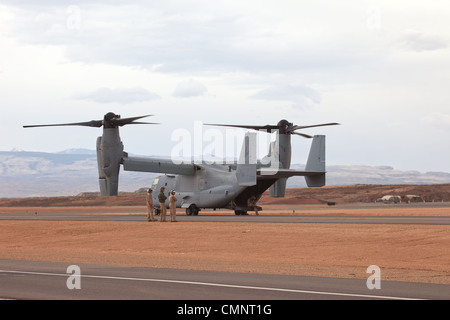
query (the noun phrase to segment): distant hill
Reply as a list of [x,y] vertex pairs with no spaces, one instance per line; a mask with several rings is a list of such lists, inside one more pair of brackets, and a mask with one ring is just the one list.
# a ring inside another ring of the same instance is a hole
[[[367,184],[381,184],[385,185],[398,184],[410,184],[414,185],[421,184],[443,184],[450,183],[450,173],[444,172],[427,172],[423,173],[418,171],[411,170],[407,171],[397,170],[390,166],[378,166],[356,165],[329,165],[327,168],[327,185],[331,186],[344,185]],[[299,177],[293,177],[295,178],[290,178],[288,183],[290,187],[301,187],[306,186],[303,178]],[[305,167],[298,165],[293,165],[293,168],[301,169]]]
[[[99,191],[98,180],[97,161],[95,152],[87,154],[69,152],[49,153],[18,151],[8,152],[0,151],[0,198],[23,197],[54,196],[65,196],[76,195],[82,192],[95,192]],[[141,187],[150,186],[153,179],[157,174],[148,173],[128,172],[121,171],[120,178],[120,191],[133,191]]]
[[[71,149],[56,153],[50,153],[19,151],[0,151],[0,198],[35,197],[60,196],[72,196],[84,192],[98,192],[98,177],[96,155],[95,151],[83,149]],[[388,166],[340,165],[327,165],[327,186],[333,186],[363,184],[374,184],[393,185],[404,184],[417,185],[440,184],[450,183],[450,173],[444,172],[429,172],[423,173],[416,171],[401,171]],[[153,178],[160,174],[121,171],[119,179],[119,190],[123,192],[133,192],[141,188],[150,186]],[[306,187],[303,177],[293,177],[288,180],[288,188]],[[291,167],[298,169],[304,169],[303,165],[298,164]]]
[[[267,191],[257,203],[263,207],[266,205],[293,205],[316,204],[327,204],[372,203],[386,195],[395,195],[401,197],[403,202],[408,201],[407,195],[415,195],[419,197],[410,201],[427,202],[450,202],[450,184],[442,184],[438,185],[361,185],[339,186],[330,186],[319,188],[293,188],[287,189],[285,197],[281,198],[271,198]],[[98,193],[84,193],[76,196],[42,197],[18,198],[0,199],[0,207],[46,207],[109,206],[145,206],[145,188],[136,192],[126,193],[119,193],[119,196],[109,197],[103,197],[98,195]]]
[[[380,200],[383,196],[390,195],[399,196],[402,202],[408,202],[408,200],[414,202],[450,202],[450,184],[416,185],[399,185],[395,184],[389,185],[375,185],[359,184],[357,185],[333,186],[328,186],[320,188],[291,188],[286,190],[286,194],[284,198],[275,198],[269,197],[267,193],[259,202],[261,205],[266,204],[322,204],[332,202],[340,204],[347,203],[372,203]],[[413,195],[418,197],[408,199],[408,195]]]

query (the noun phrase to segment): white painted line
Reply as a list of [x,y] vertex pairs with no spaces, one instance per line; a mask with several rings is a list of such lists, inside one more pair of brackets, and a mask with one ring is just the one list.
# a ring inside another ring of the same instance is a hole
[[[177,280],[161,279],[139,278],[108,276],[86,275],[81,275],[81,278],[94,278],[99,279],[122,280],[133,281],[154,282],[171,283],[191,285],[211,286],[243,289],[271,291],[295,293],[300,293],[321,295],[342,296],[361,298],[383,299],[400,300],[420,300],[420,299],[390,296],[372,295],[345,293],[332,292],[316,291],[280,288],[264,287],[250,286],[227,284],[204,282]],[[0,273],[26,274],[31,275],[54,276],[69,277],[71,274],[63,274],[51,273],[5,270],[0,270]]]

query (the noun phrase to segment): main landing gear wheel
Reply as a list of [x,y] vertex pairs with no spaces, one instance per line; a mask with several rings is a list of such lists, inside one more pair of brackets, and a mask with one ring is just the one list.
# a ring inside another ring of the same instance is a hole
[[247,212],[248,211],[242,210],[235,210],[235,215],[248,215]]
[[186,215],[190,216],[191,215],[197,216],[199,211],[199,209],[195,204],[191,204],[187,209],[186,207]]

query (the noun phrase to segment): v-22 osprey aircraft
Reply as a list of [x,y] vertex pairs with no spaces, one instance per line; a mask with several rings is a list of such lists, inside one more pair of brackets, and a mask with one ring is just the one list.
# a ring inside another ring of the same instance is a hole
[[[248,207],[248,199],[252,197],[257,201],[268,188],[272,197],[284,197],[287,178],[294,176],[304,176],[308,187],[320,187],[325,185],[325,135],[310,136],[296,131],[302,129],[323,126],[337,125],[339,123],[332,123],[304,126],[298,126],[283,119],[275,125],[260,126],[250,125],[207,124],[217,126],[226,126],[256,130],[262,130],[268,133],[276,133],[276,139],[269,145],[269,154],[260,160],[256,159],[256,132],[249,132],[245,134],[239,159],[234,164],[201,162],[180,163],[164,158],[151,158],[130,156],[124,151],[124,147],[119,134],[119,127],[131,124],[156,124],[154,123],[137,121],[151,115],[127,118],[123,118],[109,111],[102,120],[95,120],[84,122],[57,124],[31,125],[22,126],[26,128],[57,126],[76,126],[103,127],[103,135],[97,138],[97,157],[100,191],[103,196],[114,196],[118,194],[118,180],[121,164],[125,171],[150,172],[165,174],[154,178],[152,186],[155,209],[159,209],[158,195],[161,187],[165,187],[167,193],[175,189],[177,201],[177,207],[186,209],[186,215],[197,215],[201,209],[214,209],[223,208],[234,210],[236,215],[242,215],[254,210],[254,206]],[[296,170],[290,169],[291,161],[291,135],[298,135],[308,138],[313,138],[305,170]]]

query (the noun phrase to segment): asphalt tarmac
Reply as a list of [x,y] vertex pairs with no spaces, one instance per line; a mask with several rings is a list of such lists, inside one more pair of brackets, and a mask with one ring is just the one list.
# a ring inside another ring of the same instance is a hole
[[[450,203],[420,203],[387,205],[376,203],[370,204],[357,204],[333,206],[302,205],[293,207],[292,214],[280,214],[269,215],[263,214],[256,217],[252,212],[244,216],[237,216],[228,210],[220,210],[216,211],[208,210],[203,211],[197,216],[186,216],[183,209],[177,209],[177,220],[181,222],[254,222],[277,223],[336,223],[359,224],[406,224],[429,225],[450,225],[450,216],[405,216],[383,215],[383,209],[421,208],[428,210],[435,208],[450,208]],[[23,209],[23,212],[11,211],[0,207],[0,220],[36,220],[59,221],[146,221],[146,209],[137,209],[133,207],[124,207],[117,210],[117,206],[112,210],[100,212],[95,208],[90,213],[89,209],[78,210],[73,207],[71,212],[65,208],[49,210],[44,207]],[[330,214],[328,210],[340,209],[344,212],[348,210],[363,209],[376,212],[376,215],[350,215]],[[285,208],[282,212],[290,212]],[[315,212],[309,215],[308,212]],[[268,209],[274,211],[278,209]]]
[[[70,269],[71,264],[50,262],[0,260],[0,297],[14,299],[64,300],[71,299],[95,300],[99,299],[114,300],[178,300],[181,307],[184,300],[228,300],[234,300],[234,304],[239,300],[307,300],[312,299],[329,300],[366,300],[450,299],[450,285],[380,281],[380,289],[369,289],[365,279],[345,279],[283,275],[251,274],[186,270],[83,264],[76,265],[79,269]],[[216,310],[220,313],[228,310]]]
[[[252,215],[241,216],[217,214],[190,216],[178,213],[176,218],[180,222],[238,222],[281,223],[333,223],[356,224],[408,224],[431,225],[450,225],[450,216],[348,216],[336,215],[334,216],[326,215],[262,215],[258,216]],[[146,213],[141,211],[132,211],[108,213],[88,212],[47,212],[45,208],[41,208],[37,211],[33,212],[18,212],[14,213],[2,212],[2,208],[0,208],[0,220],[34,220],[57,221],[146,221]],[[165,221],[171,221],[169,215]]]

